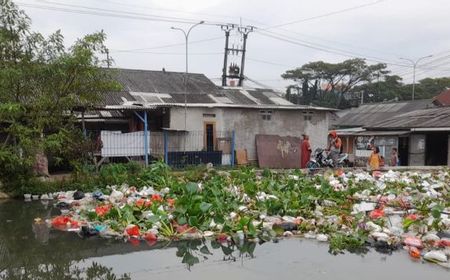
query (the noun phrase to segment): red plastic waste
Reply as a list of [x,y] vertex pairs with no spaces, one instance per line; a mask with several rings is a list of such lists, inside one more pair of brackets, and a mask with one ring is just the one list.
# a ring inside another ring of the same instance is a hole
[[154,202],[162,202],[163,200],[161,196],[162,195],[157,194],[153,194],[151,197],[151,201]]
[[418,215],[416,214],[410,214],[406,216],[406,219],[413,220],[411,221],[416,221],[418,219]]
[[228,239],[228,235],[224,233],[221,233],[217,235],[216,239],[219,243],[223,243],[227,241]]
[[96,214],[100,217],[104,216],[104,215],[108,214],[111,208],[111,205],[104,205],[100,206],[97,206],[95,209]]
[[146,232],[144,235],[144,239],[147,241],[155,241],[157,240],[157,236],[154,234],[150,232]]
[[443,240],[436,241],[434,245],[436,247],[450,247],[450,240],[446,239],[441,239]]
[[370,212],[369,217],[372,219],[378,219],[384,217],[385,214],[383,209],[381,208],[377,209],[376,209]]
[[423,248],[423,244],[421,240],[420,239],[416,237],[409,236],[405,238],[403,242],[404,242],[404,244],[411,247],[415,247],[420,249]]
[[139,199],[135,202],[135,206],[139,207],[139,208],[143,207],[145,203],[145,199],[141,199],[143,198]]
[[175,203],[175,199],[171,198],[168,198],[167,201],[167,203],[169,207],[173,207]]
[[136,225],[129,225],[125,230],[127,235],[132,236],[138,236],[140,235],[140,231],[138,226]]
[[54,218],[53,219],[51,223],[54,228],[60,229],[75,228],[79,227],[79,222],[74,220],[67,216],[58,216]]
[[421,257],[421,253],[419,249],[415,247],[409,247],[409,255],[414,258],[419,258]]

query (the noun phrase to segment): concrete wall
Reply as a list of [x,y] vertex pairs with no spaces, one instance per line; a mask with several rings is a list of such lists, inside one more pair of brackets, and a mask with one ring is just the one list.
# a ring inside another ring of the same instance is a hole
[[[305,132],[310,135],[310,139],[313,150],[318,147],[326,147],[329,119],[328,112],[307,110],[313,112],[311,120],[305,121],[303,112],[298,110],[272,110],[271,120],[263,120],[262,116],[259,109],[216,108],[188,108],[186,127],[186,131],[204,131],[204,122],[212,121],[216,123],[216,131],[228,131],[235,130],[236,136],[236,149],[247,149],[248,159],[252,161],[257,160],[256,152],[255,137],[258,134],[266,134],[284,136],[300,136]],[[170,129],[176,129],[183,130],[185,117],[184,108],[171,108],[171,116]],[[213,113],[216,117],[209,117]]]
[[425,144],[426,146],[425,139],[425,135],[423,134],[412,134],[411,136],[410,134],[409,153],[409,161],[408,165],[411,166],[424,166],[425,164]]

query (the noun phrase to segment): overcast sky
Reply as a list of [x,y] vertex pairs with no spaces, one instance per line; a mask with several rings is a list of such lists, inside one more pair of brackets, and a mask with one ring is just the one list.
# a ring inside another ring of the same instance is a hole
[[[331,62],[337,62],[353,57],[366,57],[369,63],[383,62],[390,63],[389,68],[403,77],[409,83],[412,78],[412,66],[404,67],[411,63],[398,59],[402,57],[416,59],[433,53],[434,57],[421,60],[416,73],[419,79],[428,76],[450,76],[450,0],[316,0],[312,1],[300,0],[93,0],[21,0],[15,2],[31,16],[33,29],[47,35],[61,28],[68,45],[83,35],[104,29],[108,37],[107,44],[117,67],[139,69],[160,70],[164,67],[168,71],[185,71],[184,37],[180,31],[170,30],[171,26],[187,28],[192,24],[182,23],[204,20],[209,24],[197,26],[189,37],[189,71],[205,74],[218,84],[223,62],[224,32],[215,23],[232,23],[255,26],[257,30],[249,35],[245,73],[248,77],[272,88],[282,89],[288,84],[279,77],[285,71],[308,62],[320,60]],[[236,32],[229,42],[235,45],[241,44]],[[98,13],[113,13],[119,17],[102,16]],[[238,62],[239,58],[231,56],[229,60]],[[93,12],[97,15],[87,14],[81,11]],[[179,21],[170,22],[160,20]]]

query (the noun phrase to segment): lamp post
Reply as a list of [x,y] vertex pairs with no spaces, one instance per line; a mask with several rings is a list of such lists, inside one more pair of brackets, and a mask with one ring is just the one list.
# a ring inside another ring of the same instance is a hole
[[193,25],[186,31],[184,29],[175,27],[171,27],[172,30],[178,30],[182,32],[185,37],[185,70],[184,89],[184,93],[185,109],[184,128],[186,131],[187,125],[187,88],[188,68],[188,43],[189,35],[193,28],[204,23],[203,19],[202,21],[199,22]]
[[412,63],[413,67],[413,77],[412,94],[412,100],[414,100],[415,94],[415,78],[416,68],[419,62],[424,59],[432,57],[434,55],[429,55],[427,56],[421,57],[414,61],[414,60],[406,58],[400,58],[400,59],[408,61]]

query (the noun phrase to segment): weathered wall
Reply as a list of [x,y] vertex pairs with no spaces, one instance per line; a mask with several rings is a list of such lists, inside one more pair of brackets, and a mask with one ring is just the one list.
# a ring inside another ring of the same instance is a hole
[[425,164],[425,135],[423,134],[413,134],[410,136],[409,153],[409,166],[424,166]]
[[[304,116],[302,111],[294,110],[272,110],[271,120],[263,120],[262,116],[259,109],[216,108],[188,108],[186,130],[191,131],[203,131],[205,121],[212,121],[216,123],[216,131],[228,131],[235,130],[236,136],[236,149],[247,149],[248,159],[253,161],[257,160],[255,140],[255,135],[260,134],[266,134],[284,136],[295,136],[299,137],[305,132],[310,136],[310,140],[313,150],[318,147],[325,147],[328,130],[329,117],[327,112],[319,111],[313,111],[311,120],[305,121]],[[183,130],[185,117],[184,108],[171,108],[171,116],[170,129],[176,129]],[[204,114],[215,114],[215,118],[204,116]]]

